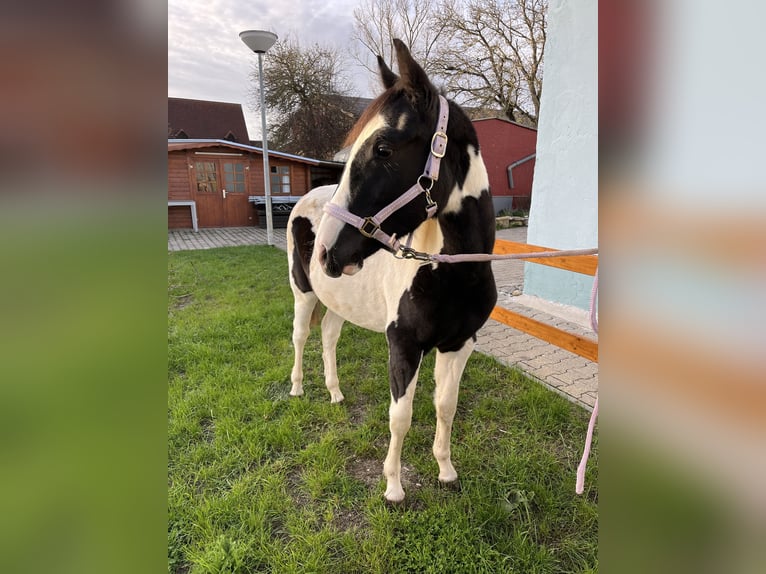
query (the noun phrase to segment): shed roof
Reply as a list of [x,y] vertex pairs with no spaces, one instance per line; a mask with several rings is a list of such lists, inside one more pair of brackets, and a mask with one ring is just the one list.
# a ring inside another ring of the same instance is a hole
[[[263,148],[220,139],[168,139],[168,151],[174,151],[192,149],[201,149],[213,147],[227,147],[233,149],[254,153],[263,154]],[[276,151],[269,150],[268,157],[276,157],[290,160],[317,166],[343,167],[344,163],[340,162],[320,160]]]
[[240,142],[249,142],[249,138],[241,104],[169,97],[168,102],[168,132],[169,138],[177,138],[183,133],[186,138],[217,138]]

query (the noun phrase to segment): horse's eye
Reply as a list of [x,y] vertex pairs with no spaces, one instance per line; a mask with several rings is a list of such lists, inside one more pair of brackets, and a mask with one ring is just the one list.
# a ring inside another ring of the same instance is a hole
[[392,155],[393,151],[387,144],[380,143],[375,145],[375,153],[376,157],[383,158],[383,159],[388,158]]

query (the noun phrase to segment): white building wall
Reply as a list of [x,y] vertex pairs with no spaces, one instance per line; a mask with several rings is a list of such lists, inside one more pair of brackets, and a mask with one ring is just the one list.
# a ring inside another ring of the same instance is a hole
[[[537,154],[527,239],[528,243],[559,249],[591,248],[598,244],[598,132],[597,97],[598,75],[597,30],[597,0],[549,0],[548,35],[544,65],[543,88],[538,128]],[[531,263],[525,263],[524,294],[560,303],[588,309],[593,277]]]

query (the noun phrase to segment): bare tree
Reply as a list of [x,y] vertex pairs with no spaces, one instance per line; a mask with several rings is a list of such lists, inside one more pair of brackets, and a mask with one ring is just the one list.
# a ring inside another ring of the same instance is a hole
[[[317,44],[304,49],[297,41],[287,38],[276,43],[264,62],[264,98],[266,107],[270,114],[269,140],[273,149],[320,159],[330,159],[340,148],[345,136],[355,121],[354,113],[346,109],[344,96],[350,92],[350,83],[346,77],[344,61],[340,51],[334,48]],[[252,98],[255,109],[259,109],[260,95],[256,67],[251,76],[253,81]]]
[[433,62],[437,73],[446,79],[446,90],[466,104],[481,108],[500,109],[509,119],[536,126],[539,113],[547,20],[547,0],[442,0],[436,16],[442,31],[438,61]]
[[354,56],[357,61],[377,78],[379,74],[375,56],[381,55],[389,64],[396,61],[395,53],[392,42],[393,38],[399,38],[407,45],[411,53],[428,74],[436,72],[431,64],[443,26],[435,17],[438,0],[363,0],[354,11],[355,29],[353,37],[361,45]]
[[354,11],[356,39],[360,47],[354,58],[377,76],[377,65],[372,55],[381,55],[389,62],[395,61],[391,39],[401,38],[436,84],[441,84],[449,94],[465,105],[492,113],[499,111],[509,119],[536,127],[539,113],[547,21],[547,0],[362,0]]

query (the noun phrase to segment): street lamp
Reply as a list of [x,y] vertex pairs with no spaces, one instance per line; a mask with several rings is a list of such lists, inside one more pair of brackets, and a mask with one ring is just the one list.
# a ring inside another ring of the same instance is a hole
[[278,36],[271,32],[260,30],[248,30],[240,32],[239,36],[246,45],[258,55],[259,72],[262,137],[264,180],[264,185],[266,205],[267,235],[267,245],[273,245],[273,225],[268,151],[266,117],[264,95],[263,66],[262,62],[263,54],[267,52],[277,40]]

